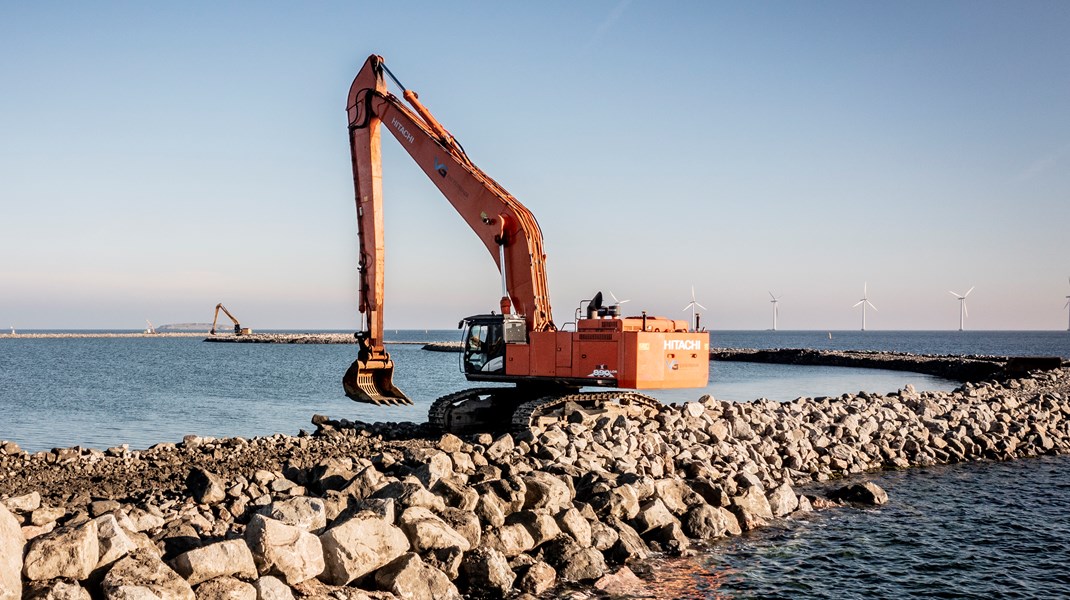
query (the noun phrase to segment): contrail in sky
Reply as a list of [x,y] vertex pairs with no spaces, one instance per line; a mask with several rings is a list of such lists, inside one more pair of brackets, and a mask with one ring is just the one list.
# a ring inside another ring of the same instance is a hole
[[589,49],[596,45],[604,35],[620,17],[632,0],[621,0],[610,12],[607,16],[596,28],[591,38],[584,47],[585,50]]
[[1032,179],[1055,166],[1070,149],[1070,142],[1052,153],[1034,162],[1019,175],[1018,179],[1025,181]]

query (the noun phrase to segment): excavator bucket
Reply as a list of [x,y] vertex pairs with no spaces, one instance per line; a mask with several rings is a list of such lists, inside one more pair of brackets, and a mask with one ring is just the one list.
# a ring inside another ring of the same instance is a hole
[[355,401],[377,405],[412,405],[413,403],[406,395],[393,385],[392,380],[394,366],[390,358],[384,360],[374,359],[354,361],[345,374],[342,381],[346,396]]

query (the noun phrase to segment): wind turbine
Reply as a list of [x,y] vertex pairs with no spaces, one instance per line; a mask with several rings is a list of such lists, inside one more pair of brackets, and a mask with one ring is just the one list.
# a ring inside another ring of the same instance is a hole
[[616,297],[614,293],[610,290],[609,292],[611,297],[613,298],[615,304],[618,305],[625,303],[630,301],[630,299],[620,300]]
[[950,290],[949,293],[956,297],[960,302],[960,314],[959,331],[963,331],[964,318],[969,316],[965,301],[967,296],[973,291],[974,287],[971,287],[964,295],[960,295],[956,292]]
[[708,310],[706,307],[697,302],[695,294],[694,286],[692,286],[692,293],[691,302],[682,309],[686,311],[690,308],[692,312],[692,321],[695,327],[695,331],[698,331],[699,327],[699,320],[698,322],[699,314],[695,311],[696,307],[701,308],[704,310]]
[[867,305],[875,311],[877,311],[876,307],[868,300],[868,294],[867,290],[868,284],[864,282],[864,291],[863,298],[852,307],[862,306],[862,331],[866,331],[866,307]]
[[772,330],[775,331],[777,330],[778,306],[779,298],[773,295],[770,290],[769,294],[772,299],[771,302],[773,305],[773,325]]
[[[1066,305],[1064,305],[1064,308],[1070,308],[1070,295],[1068,295],[1067,297],[1066,295],[1067,301]],[[1068,316],[1068,327],[1067,331],[1070,332],[1070,316]],[[1068,278],[1068,282],[1070,282],[1070,278]],[[12,329],[13,334],[14,333],[14,329]],[[1070,311],[1067,312],[1070,313]]]

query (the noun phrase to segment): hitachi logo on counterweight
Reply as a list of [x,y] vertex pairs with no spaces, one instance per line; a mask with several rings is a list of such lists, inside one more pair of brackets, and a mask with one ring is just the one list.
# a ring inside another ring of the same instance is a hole
[[697,340],[664,340],[664,350],[701,350],[701,342]]

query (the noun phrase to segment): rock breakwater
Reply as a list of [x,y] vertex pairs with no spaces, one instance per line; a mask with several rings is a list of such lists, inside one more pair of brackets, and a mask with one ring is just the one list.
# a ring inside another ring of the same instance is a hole
[[874,351],[845,351],[797,349],[711,349],[710,356],[712,360],[804,365],[809,366],[834,366],[905,371],[928,374],[958,381],[981,381],[999,376],[1016,376],[1034,369],[1059,369],[1064,361],[1058,357],[1010,357],[992,356],[926,355],[898,352]]
[[[352,333],[255,333],[242,335],[225,334],[215,335],[204,338],[204,342],[227,343],[291,344],[356,344],[357,340]],[[399,341],[385,340],[384,344],[425,345],[425,342]]]
[[[425,425],[356,423],[317,416],[314,434],[219,440],[192,437],[142,451],[62,449],[28,455],[11,443],[0,445],[0,598],[57,594],[73,597],[120,598],[146,587],[160,597],[228,596],[256,598],[325,597],[360,599],[494,597],[518,593],[541,594],[572,582],[593,583],[581,596],[628,583],[650,553],[689,554],[709,542],[836,502],[810,487],[819,482],[876,469],[975,460],[996,460],[1070,452],[1070,370],[1063,369],[1000,382],[969,383],[953,392],[916,392],[908,387],[891,395],[858,394],[783,402],[728,403],[707,397],[695,402],[649,409],[644,418],[608,417],[575,409],[556,423],[514,435],[432,436]],[[860,483],[830,496],[879,503],[884,499],[879,489]]]
[[251,334],[239,335],[228,334],[207,336],[203,341],[217,343],[249,343],[272,344],[355,344],[356,340],[351,333],[318,333],[314,334],[298,333],[255,333]]

